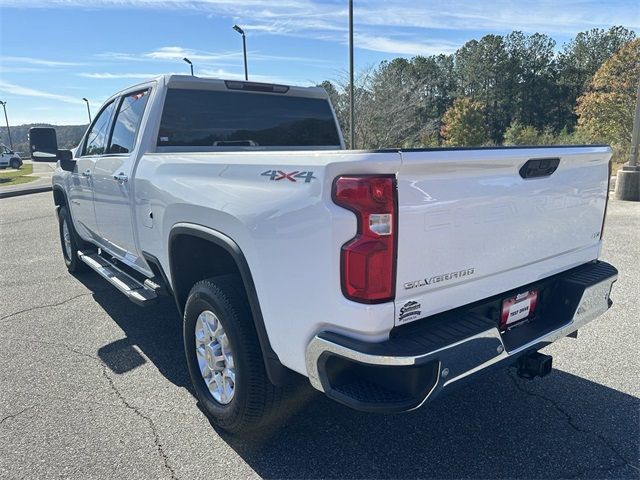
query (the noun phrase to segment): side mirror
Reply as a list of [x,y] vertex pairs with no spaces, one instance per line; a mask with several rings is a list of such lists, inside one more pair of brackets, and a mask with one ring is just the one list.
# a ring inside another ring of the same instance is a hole
[[73,158],[73,152],[70,150],[57,150],[57,158],[60,162],[60,166],[63,170],[72,172],[75,168],[76,162]]
[[29,144],[32,161],[54,162],[57,161],[58,144],[55,129],[48,127],[34,127],[29,130]]

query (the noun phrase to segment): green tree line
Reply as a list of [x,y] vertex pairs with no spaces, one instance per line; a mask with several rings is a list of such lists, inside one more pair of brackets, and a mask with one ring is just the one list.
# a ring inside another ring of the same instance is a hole
[[[450,145],[479,145],[611,142],[620,152],[625,148],[624,137],[631,127],[628,116],[632,114],[635,89],[640,73],[636,33],[621,26],[607,29],[594,29],[581,33],[560,48],[550,36],[537,33],[530,35],[515,31],[507,35],[487,35],[478,40],[470,40],[451,55],[417,56],[410,59],[401,58],[385,61],[358,74],[355,84],[356,126],[356,148],[411,147]],[[321,85],[329,92],[347,142],[350,136],[348,82],[345,78],[335,81],[325,81]],[[618,67],[609,66],[610,73],[600,73],[607,63],[618,61]],[[603,106],[612,101],[617,105],[610,106],[609,119],[602,111]],[[592,104],[597,95],[600,103]],[[615,58],[620,51],[624,58]]]

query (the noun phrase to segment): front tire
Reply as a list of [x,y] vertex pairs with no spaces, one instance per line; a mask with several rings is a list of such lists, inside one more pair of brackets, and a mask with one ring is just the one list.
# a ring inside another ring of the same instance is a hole
[[65,264],[69,272],[74,273],[85,271],[89,268],[85,263],[80,260],[77,253],[79,249],[77,237],[71,218],[66,206],[61,206],[58,212],[59,229],[62,251]]
[[198,399],[205,412],[214,424],[231,433],[238,433],[254,430],[263,426],[280,401],[281,389],[271,384],[266,373],[259,342],[241,282],[237,276],[227,275],[199,281],[191,290],[186,303],[184,318],[184,345],[190,376]]

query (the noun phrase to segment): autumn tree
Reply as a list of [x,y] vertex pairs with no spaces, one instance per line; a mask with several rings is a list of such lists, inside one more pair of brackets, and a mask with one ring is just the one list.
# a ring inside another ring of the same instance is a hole
[[579,129],[593,141],[611,144],[615,152],[615,160],[622,162],[629,150],[631,138],[637,87],[640,76],[640,38],[627,43],[600,67],[593,77],[586,92],[579,99],[576,111],[579,117],[578,124]]
[[442,123],[441,134],[444,139],[444,144],[452,146],[477,146],[485,144],[490,141],[490,139],[485,121],[485,105],[481,102],[475,101],[467,97],[463,97],[454,101],[452,107],[445,112]]
[[624,45],[636,38],[636,33],[621,26],[613,26],[607,30],[596,28],[583,32],[578,33],[574,39],[564,45],[557,58],[559,96],[560,100],[559,106],[562,110],[559,123],[574,127],[577,120],[574,112],[577,99],[588,86],[595,73],[603,64],[607,60]]

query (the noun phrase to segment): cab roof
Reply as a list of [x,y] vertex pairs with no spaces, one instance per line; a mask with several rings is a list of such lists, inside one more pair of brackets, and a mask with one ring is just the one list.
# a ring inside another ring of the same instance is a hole
[[177,88],[211,90],[223,90],[285,95],[291,96],[315,98],[329,98],[323,87],[305,87],[288,85],[230,79],[224,79],[208,77],[203,77],[187,75],[166,74],[151,78],[147,81],[129,87],[113,96],[116,96],[125,91],[154,82],[166,88]]

